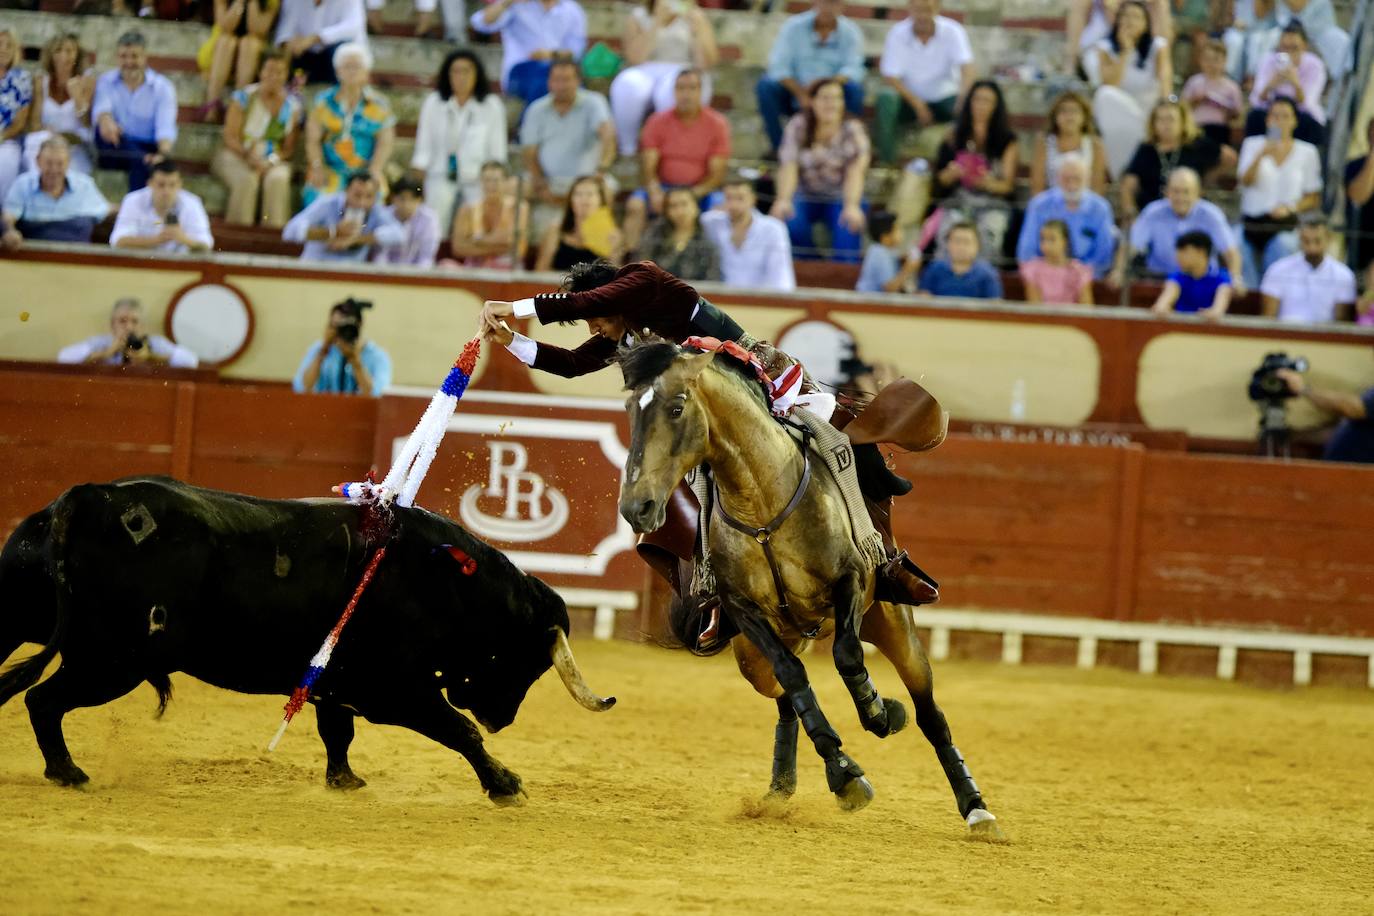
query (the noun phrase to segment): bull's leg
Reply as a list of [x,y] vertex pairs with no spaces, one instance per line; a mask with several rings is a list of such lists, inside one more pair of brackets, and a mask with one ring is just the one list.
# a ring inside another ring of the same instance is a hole
[[141,673],[90,667],[75,667],[65,658],[63,664],[53,676],[28,691],[25,698],[35,736],[45,761],[45,777],[61,785],[76,786],[88,782],[89,778],[72,760],[63,735],[62,718],[75,708],[103,705],[129,693],[145,679]]
[[882,739],[901,730],[907,725],[907,714],[903,705],[892,697],[885,701],[878,693],[866,668],[859,631],[862,622],[865,593],[860,575],[854,573],[839,580],[833,591],[836,625],[833,647],[835,665],[853,700],[864,728]]
[[483,789],[494,803],[503,806],[524,804],[525,796],[520,778],[487,753],[478,727],[437,693],[419,695],[407,703],[402,703],[393,715],[379,718],[368,714],[369,720],[409,728],[463,755],[473,768]]
[[841,751],[841,740],[823,714],[808,680],[804,666],[758,610],[740,609],[733,601],[729,608],[744,633],[770,662],[775,675],[818,753],[824,760],[828,785],[842,808],[850,811],[859,810],[870,802],[873,796],[873,789],[856,762]]
[[[732,641],[732,647],[740,671],[759,693],[776,701],[779,713],[779,720],[775,728],[774,751],[769,796],[789,797],[794,794],[796,786],[796,756],[798,737],[798,716],[790,701],[785,695],[767,660],[749,640],[741,636]],[[796,644],[787,647],[795,653]]]
[[873,642],[895,667],[913,699],[917,724],[934,749],[953,792],[959,812],[974,833],[989,838],[1001,837],[995,818],[987,810],[980,792],[962,756],[954,743],[945,717],[933,697],[933,675],[924,649],[917,635],[910,607],[885,603],[877,603],[865,617],[861,630],[863,638]]
[[348,751],[354,736],[354,713],[338,705],[319,702],[316,706],[317,728],[325,746],[327,755],[326,784],[329,788],[345,790],[359,789],[366,786],[366,782],[352,771],[348,759]]

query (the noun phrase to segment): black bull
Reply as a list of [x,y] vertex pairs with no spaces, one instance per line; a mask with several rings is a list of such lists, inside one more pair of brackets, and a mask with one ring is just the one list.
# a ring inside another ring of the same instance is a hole
[[[521,779],[486,753],[478,728],[457,709],[466,709],[491,732],[511,724],[529,687],[553,664],[577,701],[591,710],[610,708],[584,685],[566,644],[569,620],[564,602],[547,584],[518,570],[504,555],[442,516],[415,508],[393,508],[390,525],[380,526],[366,509],[337,500],[266,500],[194,487],[163,477],[76,486],[21,524],[0,552],[0,663],[24,642],[46,643],[41,653],[0,675],[0,705],[32,686],[25,698],[48,778],[71,786],[88,781],[68,753],[61,726],[67,711],[111,702],[148,680],[165,706],[171,690],[168,674],[179,670],[217,687],[246,693],[289,695],[349,599],[373,550],[385,541],[389,548],[312,695],[327,756],[326,783],[339,789],[360,787],[346,759],[357,715],[375,723],[407,727],[459,752],[470,762],[490,799],[501,804],[522,799]],[[46,665],[60,652],[58,671],[34,688]]]

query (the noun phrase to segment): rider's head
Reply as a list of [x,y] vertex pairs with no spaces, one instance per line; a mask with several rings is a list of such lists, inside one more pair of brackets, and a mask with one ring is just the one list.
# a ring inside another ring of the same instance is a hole
[[[604,286],[613,280],[619,269],[607,260],[599,258],[589,262],[581,262],[573,266],[562,284],[562,289],[567,292],[584,292]],[[587,320],[590,333],[620,342],[627,332],[623,317],[619,315],[591,318]]]

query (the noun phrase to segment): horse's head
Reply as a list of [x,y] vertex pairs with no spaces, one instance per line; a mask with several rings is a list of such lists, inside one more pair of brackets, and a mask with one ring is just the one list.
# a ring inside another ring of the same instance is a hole
[[703,461],[707,447],[710,418],[697,382],[715,355],[686,350],[670,342],[654,341],[622,348],[619,359],[626,387],[631,393],[627,401],[631,433],[630,448],[620,498],[620,514],[640,533],[652,532],[663,524],[668,497],[685,475]]

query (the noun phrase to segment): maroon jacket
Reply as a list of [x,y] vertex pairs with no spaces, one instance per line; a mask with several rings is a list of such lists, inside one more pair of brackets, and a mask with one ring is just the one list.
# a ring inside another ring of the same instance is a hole
[[[650,261],[640,261],[622,267],[611,282],[589,291],[574,293],[564,292],[541,294],[534,297],[536,316],[541,324],[614,316],[623,318],[628,330],[635,333],[650,332],[679,343],[693,334],[719,336],[717,328],[693,322],[693,316],[702,300],[695,289]],[[539,343],[533,368],[565,377],[581,376],[604,368],[613,358],[619,343],[597,335],[572,350]]]

